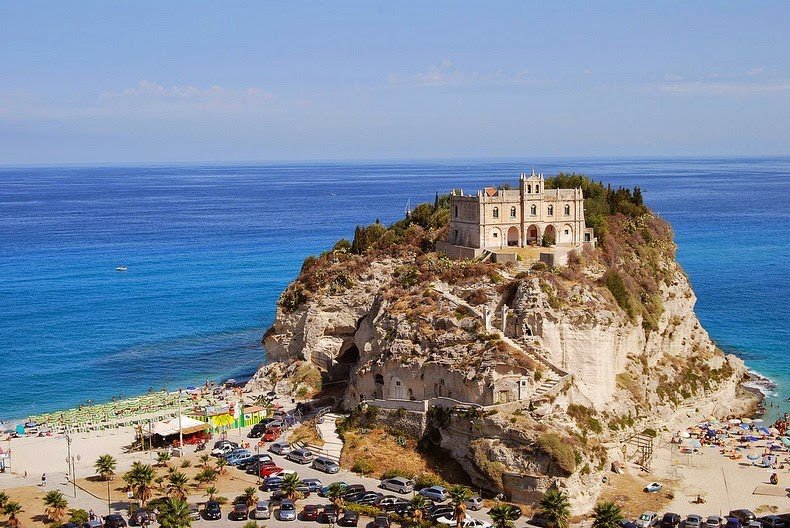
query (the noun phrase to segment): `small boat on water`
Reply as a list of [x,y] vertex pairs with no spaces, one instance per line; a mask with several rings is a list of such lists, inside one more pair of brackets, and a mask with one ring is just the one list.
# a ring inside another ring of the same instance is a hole
[[128,269],[128,267],[124,265],[120,265],[122,266],[118,266],[114,269],[118,272],[126,272]]

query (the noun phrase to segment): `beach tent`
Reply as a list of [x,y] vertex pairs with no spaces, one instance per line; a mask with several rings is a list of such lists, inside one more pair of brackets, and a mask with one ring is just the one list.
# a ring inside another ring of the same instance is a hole
[[[179,434],[179,418],[176,417],[169,420],[153,424],[149,433],[163,437]],[[181,416],[181,434],[186,435],[204,431],[210,427],[204,422],[185,416]],[[148,431],[144,430],[144,434],[148,436]]]

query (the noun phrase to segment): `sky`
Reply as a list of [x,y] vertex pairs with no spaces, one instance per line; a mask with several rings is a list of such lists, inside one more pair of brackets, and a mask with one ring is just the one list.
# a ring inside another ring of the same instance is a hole
[[391,1],[327,2],[143,1],[135,2],[2,0],[0,8],[0,165],[76,163],[320,160],[529,157],[790,155],[790,4],[786,2],[619,2]]

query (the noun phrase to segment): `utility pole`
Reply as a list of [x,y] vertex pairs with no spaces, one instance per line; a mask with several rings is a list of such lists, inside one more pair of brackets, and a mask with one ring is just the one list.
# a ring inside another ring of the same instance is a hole
[[179,451],[180,457],[183,457],[183,443],[182,420],[182,406],[181,399],[182,391],[183,390],[179,389],[178,404],[178,415],[179,437]]

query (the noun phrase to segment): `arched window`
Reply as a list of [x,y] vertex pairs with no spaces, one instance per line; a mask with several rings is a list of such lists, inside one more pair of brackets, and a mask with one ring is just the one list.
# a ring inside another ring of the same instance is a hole
[[498,207],[494,207],[492,213],[493,218],[499,218],[499,212]]
[[517,211],[516,207],[511,207],[510,212],[510,217],[512,218],[516,218]]
[[540,186],[538,183],[535,188],[535,192],[538,193],[540,193]]
[[532,187],[533,186],[529,185],[527,187],[527,191],[530,195],[532,192]]
[[553,216],[553,205],[549,205],[547,211],[547,215],[549,216]]
[[565,217],[570,215],[570,205],[565,205],[564,210]]
[[457,217],[458,215],[458,207],[456,204],[454,207],[454,216]]
[[537,207],[534,203],[532,206],[531,204],[530,212],[532,216],[538,215],[537,214]]

